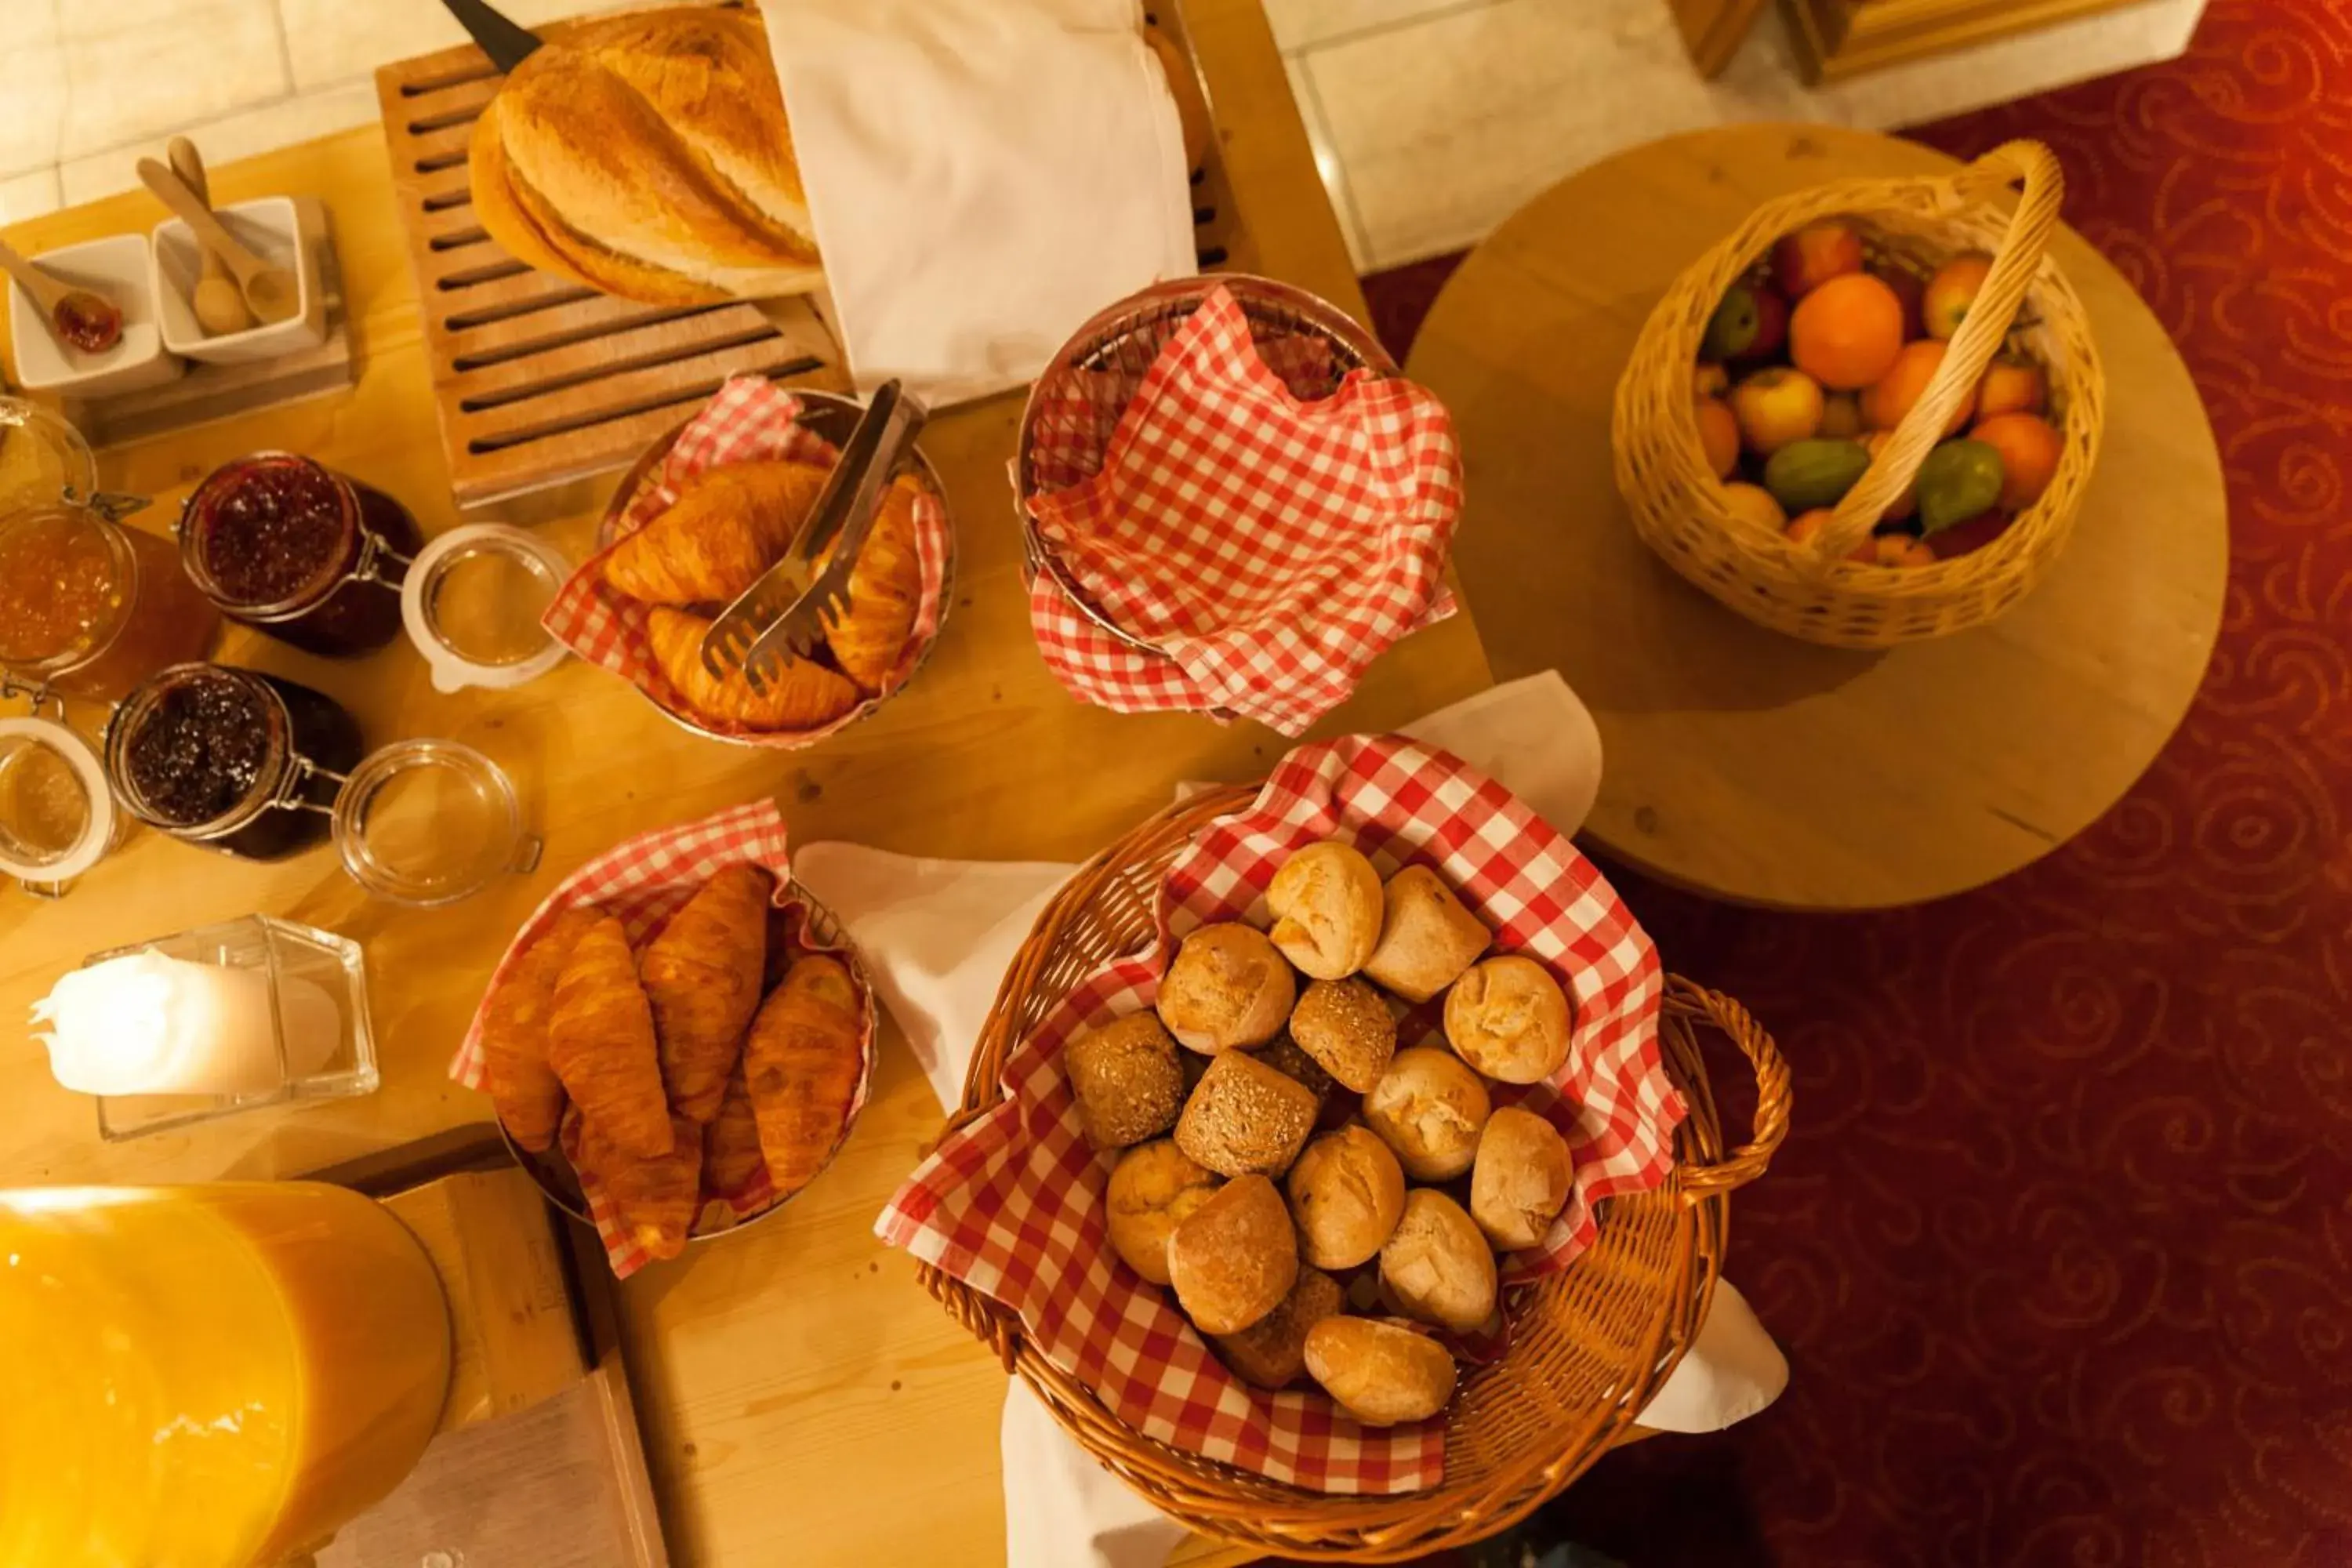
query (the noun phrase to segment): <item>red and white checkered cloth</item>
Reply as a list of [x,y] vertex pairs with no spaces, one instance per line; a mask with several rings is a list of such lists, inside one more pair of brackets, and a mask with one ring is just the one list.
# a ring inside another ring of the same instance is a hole
[[754,731],[711,721],[688,711],[657,665],[645,633],[648,608],[604,584],[601,569],[605,552],[673,505],[685,481],[711,467],[757,460],[791,459],[829,466],[838,458],[835,446],[795,422],[802,401],[761,377],[739,376],[729,380],[688,425],[598,542],[599,552],[573,572],[542,615],[541,625],[579,658],[616,673],[671,713],[704,728],[782,749],[803,747],[830,735],[862,716],[905,684],[936,636],[942,619],[950,543],[947,514],[940,499],[926,492],[914,508],[921,588],[910,639],[877,696],[866,699],[840,718],[814,730],[784,732]]
[[[785,821],[772,801],[760,801],[630,839],[577,868],[546,898],[518,931],[493,973],[484,995],[506,978],[520,952],[540,936],[561,910],[591,902],[621,921],[633,948],[640,952],[712,876],[729,865],[750,860],[775,878],[770,942],[782,939],[794,957],[805,952],[826,952],[844,961],[865,1001],[861,1078],[843,1127],[855,1121],[868,1094],[876,1052],[870,983],[854,949],[820,941],[809,928],[810,905],[791,879]],[[693,1235],[707,1235],[731,1227],[775,1205],[775,1191],[763,1172],[750,1186],[731,1194],[705,1190]],[[619,1226],[598,1184],[576,1172],[615,1278],[625,1279],[652,1260]],[[481,1043],[483,1011],[479,1005],[448,1070],[448,1077],[472,1089],[487,1090],[488,1067]]]
[[[1358,1426],[1318,1392],[1259,1393],[1231,1374],[1183,1318],[1171,1296],[1119,1264],[1106,1237],[1103,1192],[1112,1163],[1087,1146],[1058,1056],[1073,1035],[1150,1005],[1175,941],[1203,923],[1238,918],[1266,925],[1265,890],[1282,860],[1303,846],[1331,836],[1355,843],[1387,876],[1409,861],[1429,864],[1496,933],[1496,950],[1523,952],[1545,963],[1575,999],[1572,1048],[1560,1072],[1546,1085],[1491,1086],[1495,1100],[1534,1109],[1562,1129],[1576,1159],[1575,1190],[1543,1248],[1511,1258],[1507,1285],[1565,1268],[1595,1238],[1594,1205],[1613,1194],[1654,1189],[1673,1167],[1673,1133],[1687,1109],[1666,1075],[1656,1037],[1663,975],[1653,944],[1594,866],[1509,792],[1450,754],[1398,736],[1350,736],[1291,752],[1244,813],[1212,824],[1172,866],[1156,899],[1157,942],[1084,978],[1004,1065],[1005,1100],[945,1142],[902,1185],[877,1224],[877,1234],[1013,1308],[1041,1351],[1094,1391],[1123,1421],[1158,1441],[1303,1488],[1331,1493],[1395,1493],[1435,1486],[1443,1478],[1443,1419],[1388,1429]],[[1434,1005],[1405,1019],[1400,1043],[1443,1043]]]
[[1076,697],[1121,711],[1210,709],[1247,717],[1295,736],[1348,698],[1369,663],[1400,638],[1454,612],[1443,574],[1462,503],[1461,464],[1449,415],[1433,395],[1411,382],[1359,370],[1334,383],[1329,345],[1300,334],[1254,343],[1249,321],[1228,289],[1219,285],[1166,341],[1139,384],[1112,373],[1057,372],[1032,410],[1033,514],[1045,544],[1102,616],[1158,653],[1126,645],[1089,619],[1045,571],[1031,587],[1032,624],[1047,666]]

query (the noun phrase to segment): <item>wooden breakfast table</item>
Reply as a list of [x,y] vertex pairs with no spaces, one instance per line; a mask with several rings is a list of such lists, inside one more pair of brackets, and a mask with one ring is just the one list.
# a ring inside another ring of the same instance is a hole
[[[1123,717],[1076,703],[1050,679],[1030,640],[1007,470],[1022,402],[1010,395],[941,415],[922,439],[945,480],[961,528],[957,598],[932,660],[908,689],[873,717],[804,753],[739,749],[688,736],[608,674],[574,662],[514,692],[436,693],[405,643],[353,662],[321,660],[233,627],[215,657],[299,679],[345,701],[373,745],[408,736],[448,736],[483,751],[510,774],[546,847],[541,867],[456,906],[422,911],[369,900],[323,848],[279,864],[246,864],[141,832],[57,903],[0,891],[0,1017],[13,1018],[91,952],[257,910],[329,928],[364,944],[383,1085],[371,1097],[255,1114],[119,1144],[100,1141],[90,1101],[58,1089],[23,1035],[0,1058],[0,1185],[289,1177],[489,1117],[488,1100],[448,1081],[445,1068],[509,934],[563,874],[624,837],[765,795],[779,800],[798,842],[834,838],[935,857],[1078,860],[1166,802],[1179,781],[1253,779],[1286,749],[1270,731],[1184,716]],[[887,1025],[872,1098],[842,1154],[816,1183],[772,1219],[621,1286],[622,1328],[656,1488],[675,1559],[690,1563],[992,1562],[1004,1536],[997,1429],[1005,1378],[996,1362],[916,1285],[912,1262],[873,1238],[876,1214],[942,1127],[943,1116],[902,1039]],[[457,523],[436,433],[415,294],[397,226],[382,132],[369,127],[216,169],[215,200],[310,192],[330,206],[361,369],[352,391],[101,454],[102,483],[157,499],[134,525],[160,531],[191,485],[219,462],[263,447],[301,451],[402,500],[431,534]],[[1286,278],[1361,314],[1362,302],[1258,0],[1190,0],[1189,30],[1215,105],[1223,158],[1239,211],[1231,265]],[[1323,731],[1386,729],[1491,683],[1476,630],[1465,613],[1391,651]],[[26,252],[158,222],[153,198],[137,194],[15,226],[5,237]],[[586,549],[609,478],[487,514],[536,524],[577,559]],[[1176,1561],[1192,1565],[1246,1559],[1195,1542]]]

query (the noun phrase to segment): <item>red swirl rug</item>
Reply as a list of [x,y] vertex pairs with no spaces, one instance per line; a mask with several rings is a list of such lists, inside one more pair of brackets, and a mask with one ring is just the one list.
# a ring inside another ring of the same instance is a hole
[[[1964,157],[2020,135],[2052,143],[2066,166],[2068,219],[2131,277],[2176,340],[2204,397],[2228,471],[2233,561],[2221,646],[2185,726],[2129,796],[2090,831],[2029,870],[1975,894],[1889,915],[1812,919],[1712,906],[1625,875],[1619,884],[1678,970],[1745,999],[1774,1030],[1796,1068],[1796,1127],[1768,1177],[1736,1198],[1730,1271],[1790,1356],[1793,1384],[1773,1410],[1721,1436],[1645,1442],[1611,1456],[1540,1520],[1538,1540],[1575,1540],[1640,1568],[2344,1568],[2352,1563],[2352,2],[2215,0],[2188,58],[1916,131],[1917,138]],[[1400,352],[1449,266],[1442,261],[1371,280],[1381,326]]]

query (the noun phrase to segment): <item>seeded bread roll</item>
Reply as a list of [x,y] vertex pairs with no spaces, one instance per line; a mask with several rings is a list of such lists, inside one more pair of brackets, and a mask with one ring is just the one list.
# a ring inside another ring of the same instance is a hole
[[1469,1214],[1446,1194],[1426,1187],[1409,1191],[1397,1226],[1380,1251],[1380,1275],[1385,1296],[1408,1315],[1459,1333],[1472,1332],[1486,1321],[1496,1307],[1498,1285],[1496,1260],[1484,1235]]
[[1305,1374],[1304,1342],[1314,1324],[1342,1310],[1343,1294],[1338,1283],[1317,1268],[1302,1267],[1289,1293],[1273,1312],[1240,1333],[1213,1336],[1223,1358],[1243,1379],[1262,1389],[1276,1390],[1287,1386]]
[[1416,1047],[1398,1052],[1388,1069],[1363,1100],[1364,1120],[1395,1152],[1405,1172],[1418,1182],[1448,1181],[1471,1168],[1491,1106],[1487,1091],[1476,1074],[1452,1053],[1433,1047]]
[[1456,1366],[1444,1346],[1415,1326],[1368,1318],[1336,1316],[1324,1319],[1307,1332],[1304,1358],[1311,1376],[1360,1424],[1381,1426],[1429,1418],[1443,1409],[1454,1392]]
[[1213,1335],[1235,1334],[1265,1318],[1280,1305],[1296,1282],[1298,1266],[1294,1231],[1277,1189],[1264,1175],[1246,1175],[1226,1184],[1174,1228],[1166,1248],[1169,1273],[1181,1307],[1202,1332]]
[[1289,1021],[1290,1037],[1339,1082],[1358,1093],[1369,1091],[1386,1069],[1396,1049],[1397,1024],[1381,993],[1360,978],[1310,982],[1299,998]]
[[1503,955],[1479,962],[1454,981],[1446,996],[1444,1011],[1444,1031],[1451,1045],[1462,1058],[1486,1076],[1507,1083],[1533,1084],[1549,1078],[1566,1059],[1570,1043],[1571,1011],[1563,989],[1542,964],[1524,955]]
[[1187,1157],[1171,1141],[1163,1139],[1134,1147],[1121,1156],[1109,1179],[1107,1193],[1108,1232],[1115,1250],[1136,1273],[1152,1284],[1169,1285],[1167,1242],[1176,1226],[1200,1207],[1222,1185],[1220,1178]]
[[[1311,1056],[1300,1047],[1286,1028],[1265,1047],[1252,1053],[1259,1060],[1299,1082],[1316,1096],[1318,1105],[1328,1096],[1334,1082],[1330,1074]],[[1204,1060],[1192,1053],[1183,1053],[1192,1061]]]
[[1286,1176],[1286,1185],[1304,1258],[1318,1268],[1349,1269],[1372,1258],[1391,1234],[1402,1212],[1406,1191],[1403,1173],[1394,1154],[1380,1138],[1365,1127],[1351,1124],[1315,1138],[1302,1152]]
[[1318,979],[1338,979],[1355,973],[1370,955],[1380,935],[1384,902],[1378,873],[1369,859],[1350,846],[1328,839],[1296,852],[1280,867],[1267,891],[1273,942],[1300,972]]
[[1515,1106],[1495,1110],[1482,1135],[1473,1172],[1470,1209],[1473,1217],[1493,1245],[1507,1250],[1539,1246],[1562,1209],[1572,1187],[1573,1162],[1565,1140],[1551,1123],[1537,1114]]
[[1433,870],[1418,865],[1406,867],[1386,884],[1381,934],[1363,968],[1367,977],[1413,1004],[1424,1003],[1443,991],[1488,946],[1493,935]]
[[1070,1040],[1064,1049],[1065,1066],[1078,1105],[1083,1129],[1090,1142],[1099,1151],[1127,1147],[1169,1131],[1182,1106],[1182,1076],[1176,1045],[1153,1013],[1132,1014]]
[[1228,1177],[1254,1173],[1278,1175],[1288,1168],[1312,1129],[1319,1108],[1317,1099],[1305,1086],[1244,1052],[1224,1052],[1213,1059],[1180,1115],[1174,1134],[1177,1144],[1196,1162]]
[[1234,921],[1203,925],[1184,938],[1160,985],[1156,1009],[1175,1039],[1191,1049],[1206,1054],[1257,1046],[1271,1040],[1289,1016],[1296,993],[1292,969],[1263,931]]

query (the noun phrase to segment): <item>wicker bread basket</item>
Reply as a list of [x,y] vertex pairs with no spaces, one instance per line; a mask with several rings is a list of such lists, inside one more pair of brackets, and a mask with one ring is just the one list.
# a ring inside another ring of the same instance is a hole
[[[1291,1487],[1147,1439],[1028,1342],[1019,1318],[995,1300],[929,1264],[918,1275],[950,1313],[1034,1388],[1058,1423],[1089,1453],[1181,1523],[1216,1539],[1290,1556],[1327,1561],[1395,1562],[1469,1542],[1500,1530],[1559,1492],[1610,1447],[1689,1347],[1706,1314],[1724,1249],[1729,1192],[1759,1175],[1788,1129],[1789,1071],[1770,1039],[1735,1002],[1679,979],[1668,979],[1658,1037],[1670,1073],[1691,1110],[1676,1134],[1677,1167],[1664,1187],[1603,1205],[1597,1241],[1567,1268],[1506,1296],[1509,1345],[1498,1361],[1466,1372],[1446,1415],[1446,1479],[1439,1488],[1402,1495],[1333,1496]],[[1256,788],[1234,785],[1200,794],[1153,817],[1089,861],[1051,901],[1014,959],[979,1040],[951,1132],[1002,1100],[1004,1061],[1073,987],[1106,963],[1151,942],[1155,891],[1192,837],[1214,819],[1247,807]],[[1753,1141],[1727,1153],[1697,1047],[1701,1026],[1722,1033],[1748,1057],[1759,1083]]]
[[[2034,586],[2064,544],[2094,464],[2103,426],[2104,379],[2082,301],[2044,251],[2058,223],[2063,179],[2053,153],[2037,142],[2010,142],[1948,176],[1858,179],[1828,184],[1768,203],[1676,279],[1649,318],[1616,391],[1612,433],[1616,481],[1643,539],[1689,581],[1759,624],[1814,643],[1869,649],[1950,634],[1992,620]],[[1995,262],[1936,376],[1870,468],[1835,509],[1835,521],[1803,545],[1738,518],[1701,449],[1692,376],[1707,323],[1727,288],[1752,274],[1781,236],[1831,216],[1853,222],[1877,261],[1924,276],[1957,253],[1990,251]],[[1993,357],[2006,346],[2039,361],[2051,384],[2051,419],[2062,434],[2062,456],[2046,491],[1989,545],[1930,566],[1895,568],[1844,561],[1906,488]],[[2024,188],[2013,214],[2004,214],[2000,196],[2017,180]]]

